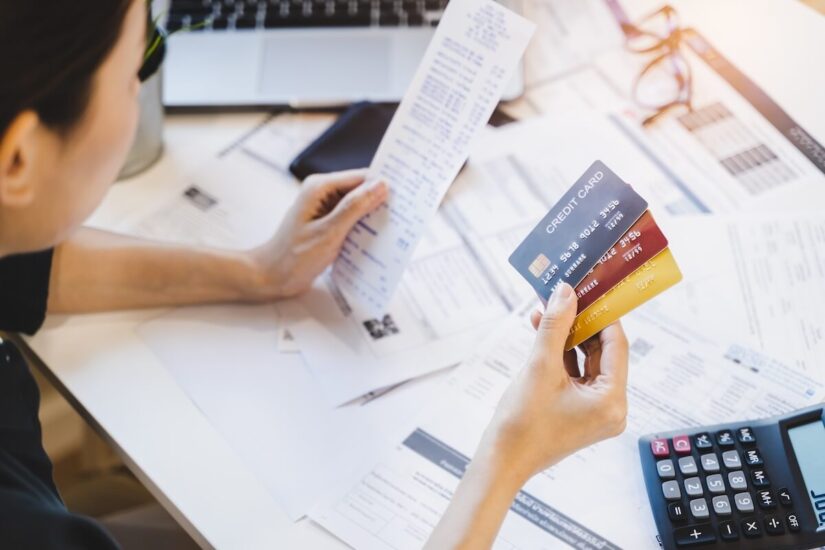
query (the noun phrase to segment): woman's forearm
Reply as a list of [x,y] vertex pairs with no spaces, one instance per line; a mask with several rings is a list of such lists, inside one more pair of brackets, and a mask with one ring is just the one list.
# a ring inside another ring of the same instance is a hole
[[487,549],[492,547],[502,523],[517,493],[525,481],[524,476],[507,464],[502,453],[498,453],[495,449],[482,444],[464,475],[453,497],[447,510],[434,531],[425,548],[430,549]]
[[248,301],[274,297],[265,295],[258,270],[249,256],[243,253],[163,244],[91,229],[84,228],[55,250],[51,275],[48,308],[50,312],[87,312],[227,301]]

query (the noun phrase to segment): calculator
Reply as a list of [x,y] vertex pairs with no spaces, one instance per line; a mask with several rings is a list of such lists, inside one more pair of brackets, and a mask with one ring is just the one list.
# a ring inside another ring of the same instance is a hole
[[642,468],[649,499],[663,548],[667,550],[690,547],[717,549],[746,548],[756,550],[807,549],[825,546],[825,403],[784,415],[759,421],[733,423],[648,435],[639,439]]

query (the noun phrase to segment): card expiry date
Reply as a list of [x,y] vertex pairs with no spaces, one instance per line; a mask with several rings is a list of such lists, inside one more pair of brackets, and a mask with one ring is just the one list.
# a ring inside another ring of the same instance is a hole
[[578,285],[575,290],[578,298],[578,314],[615,286],[622,280],[655,256],[668,246],[668,240],[656,223],[651,213],[647,211],[642,216],[598,261],[596,265]]

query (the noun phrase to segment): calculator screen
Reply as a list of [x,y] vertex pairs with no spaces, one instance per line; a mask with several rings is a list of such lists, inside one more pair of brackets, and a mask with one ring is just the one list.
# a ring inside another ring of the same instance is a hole
[[825,424],[820,420],[794,427],[787,431],[794,450],[806,487],[807,491],[819,523],[819,530],[825,529]]

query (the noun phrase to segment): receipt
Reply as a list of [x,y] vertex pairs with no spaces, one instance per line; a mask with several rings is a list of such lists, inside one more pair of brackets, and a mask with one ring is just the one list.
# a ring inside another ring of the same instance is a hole
[[378,314],[384,313],[416,246],[449,186],[468,157],[472,140],[490,117],[532,35],[535,25],[491,0],[455,0],[450,2],[414,78],[381,143],[370,168],[370,178],[386,180],[390,187],[390,195],[386,204],[359,221],[348,236],[334,265],[333,280],[353,307]]

